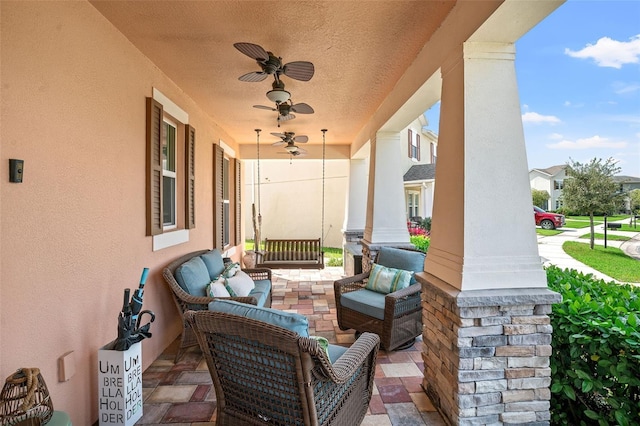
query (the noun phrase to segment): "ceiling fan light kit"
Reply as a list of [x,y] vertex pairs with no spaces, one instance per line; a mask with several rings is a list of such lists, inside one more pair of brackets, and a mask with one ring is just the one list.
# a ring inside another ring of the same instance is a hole
[[277,104],[283,103],[289,100],[291,96],[290,92],[287,91],[283,89],[275,89],[267,92],[266,95],[269,100]]

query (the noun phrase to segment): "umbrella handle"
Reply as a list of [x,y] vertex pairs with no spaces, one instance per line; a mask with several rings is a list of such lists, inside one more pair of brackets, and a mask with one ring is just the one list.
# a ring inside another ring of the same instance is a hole
[[155,315],[152,311],[148,310],[144,310],[139,313],[137,320],[137,323],[135,324],[135,328],[139,330],[140,326],[141,320],[144,314],[148,314],[150,317],[150,321],[146,324],[149,324],[155,321]]

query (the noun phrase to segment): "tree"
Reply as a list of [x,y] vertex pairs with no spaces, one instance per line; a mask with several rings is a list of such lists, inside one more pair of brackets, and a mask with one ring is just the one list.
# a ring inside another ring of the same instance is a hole
[[594,249],[594,214],[612,213],[620,203],[622,194],[617,192],[618,184],[613,180],[613,176],[621,171],[616,162],[611,157],[605,161],[593,158],[589,163],[581,163],[570,159],[566,172],[568,178],[564,182],[563,197],[564,205],[572,211],[582,214],[589,215],[591,232],[590,243],[590,248]]
[[630,207],[632,214],[638,214],[640,211],[640,189],[635,189],[631,191],[630,191],[629,195],[630,201]]
[[541,208],[545,208],[545,204],[547,200],[549,200],[550,196],[548,192],[544,190],[540,190],[533,188],[531,190],[533,202],[534,205]]

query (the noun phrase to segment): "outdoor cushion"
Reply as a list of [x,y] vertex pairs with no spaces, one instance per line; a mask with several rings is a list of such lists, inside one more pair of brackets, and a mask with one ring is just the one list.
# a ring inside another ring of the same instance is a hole
[[276,309],[255,306],[234,301],[228,300],[218,300],[211,301],[209,305],[209,311],[223,312],[249,318],[275,325],[292,331],[303,337],[309,337],[308,328],[308,319],[304,316],[299,314],[280,311]]
[[176,268],[175,274],[176,280],[183,290],[193,296],[206,296],[206,286],[212,281],[204,261],[199,257],[194,257]]
[[240,272],[240,267],[239,263],[235,263],[231,262],[233,263],[229,263],[225,266],[224,270],[221,275],[227,278],[233,277],[239,270]]
[[248,295],[257,298],[257,306],[264,306],[268,297],[270,293],[271,287],[271,282],[268,280],[259,280],[254,282],[255,286],[253,290]]
[[408,287],[413,273],[402,269],[389,268],[378,264],[373,264],[367,283],[365,288],[381,293],[386,294],[392,293],[398,290]]
[[387,295],[366,289],[362,289],[355,291],[349,292],[342,294],[340,301],[342,306],[384,321],[385,297]]
[[224,283],[224,279],[220,279],[211,282],[207,287],[207,296],[212,297],[231,297],[230,293],[226,288]]
[[251,291],[255,286],[254,282],[249,275],[242,271],[238,271],[234,276],[225,279],[226,281],[226,287],[229,292],[233,297],[237,296],[242,297],[248,296]]
[[222,256],[218,249],[213,249],[206,253],[199,256],[204,262],[208,271],[210,278],[209,282],[214,280],[221,275],[225,268]]
[[[388,267],[405,270],[407,271],[420,272],[424,271],[424,263],[426,254],[421,252],[405,250],[391,247],[381,247],[377,256],[376,263]],[[410,285],[415,284],[416,280],[413,274],[410,281]]]

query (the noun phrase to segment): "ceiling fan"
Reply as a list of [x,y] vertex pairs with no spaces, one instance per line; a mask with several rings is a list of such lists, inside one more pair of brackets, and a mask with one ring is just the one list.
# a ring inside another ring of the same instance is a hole
[[291,100],[281,102],[276,102],[275,108],[267,106],[259,105],[254,105],[254,108],[263,109],[274,111],[278,112],[277,120],[279,128],[281,122],[290,120],[295,118],[294,112],[302,114],[313,114],[314,112],[312,107],[305,103],[301,103],[293,104]]
[[281,141],[276,142],[271,145],[274,146],[280,146],[285,145],[284,149],[288,152],[282,154],[289,154],[293,156],[304,156],[307,151],[295,145],[295,143],[306,143],[308,140],[308,136],[304,135],[295,136],[295,132],[286,132],[284,133],[270,133],[273,135],[281,138]]
[[273,75],[276,83],[280,83],[280,75],[283,74],[291,78],[302,81],[308,81],[314,76],[314,67],[313,63],[306,61],[296,61],[283,64],[281,57],[277,57],[271,52],[267,51],[260,46],[252,43],[241,42],[234,43],[234,47],[244,54],[255,60],[260,67],[262,71],[256,71],[239,76],[239,80],[247,82],[259,82],[265,80],[268,75]]

